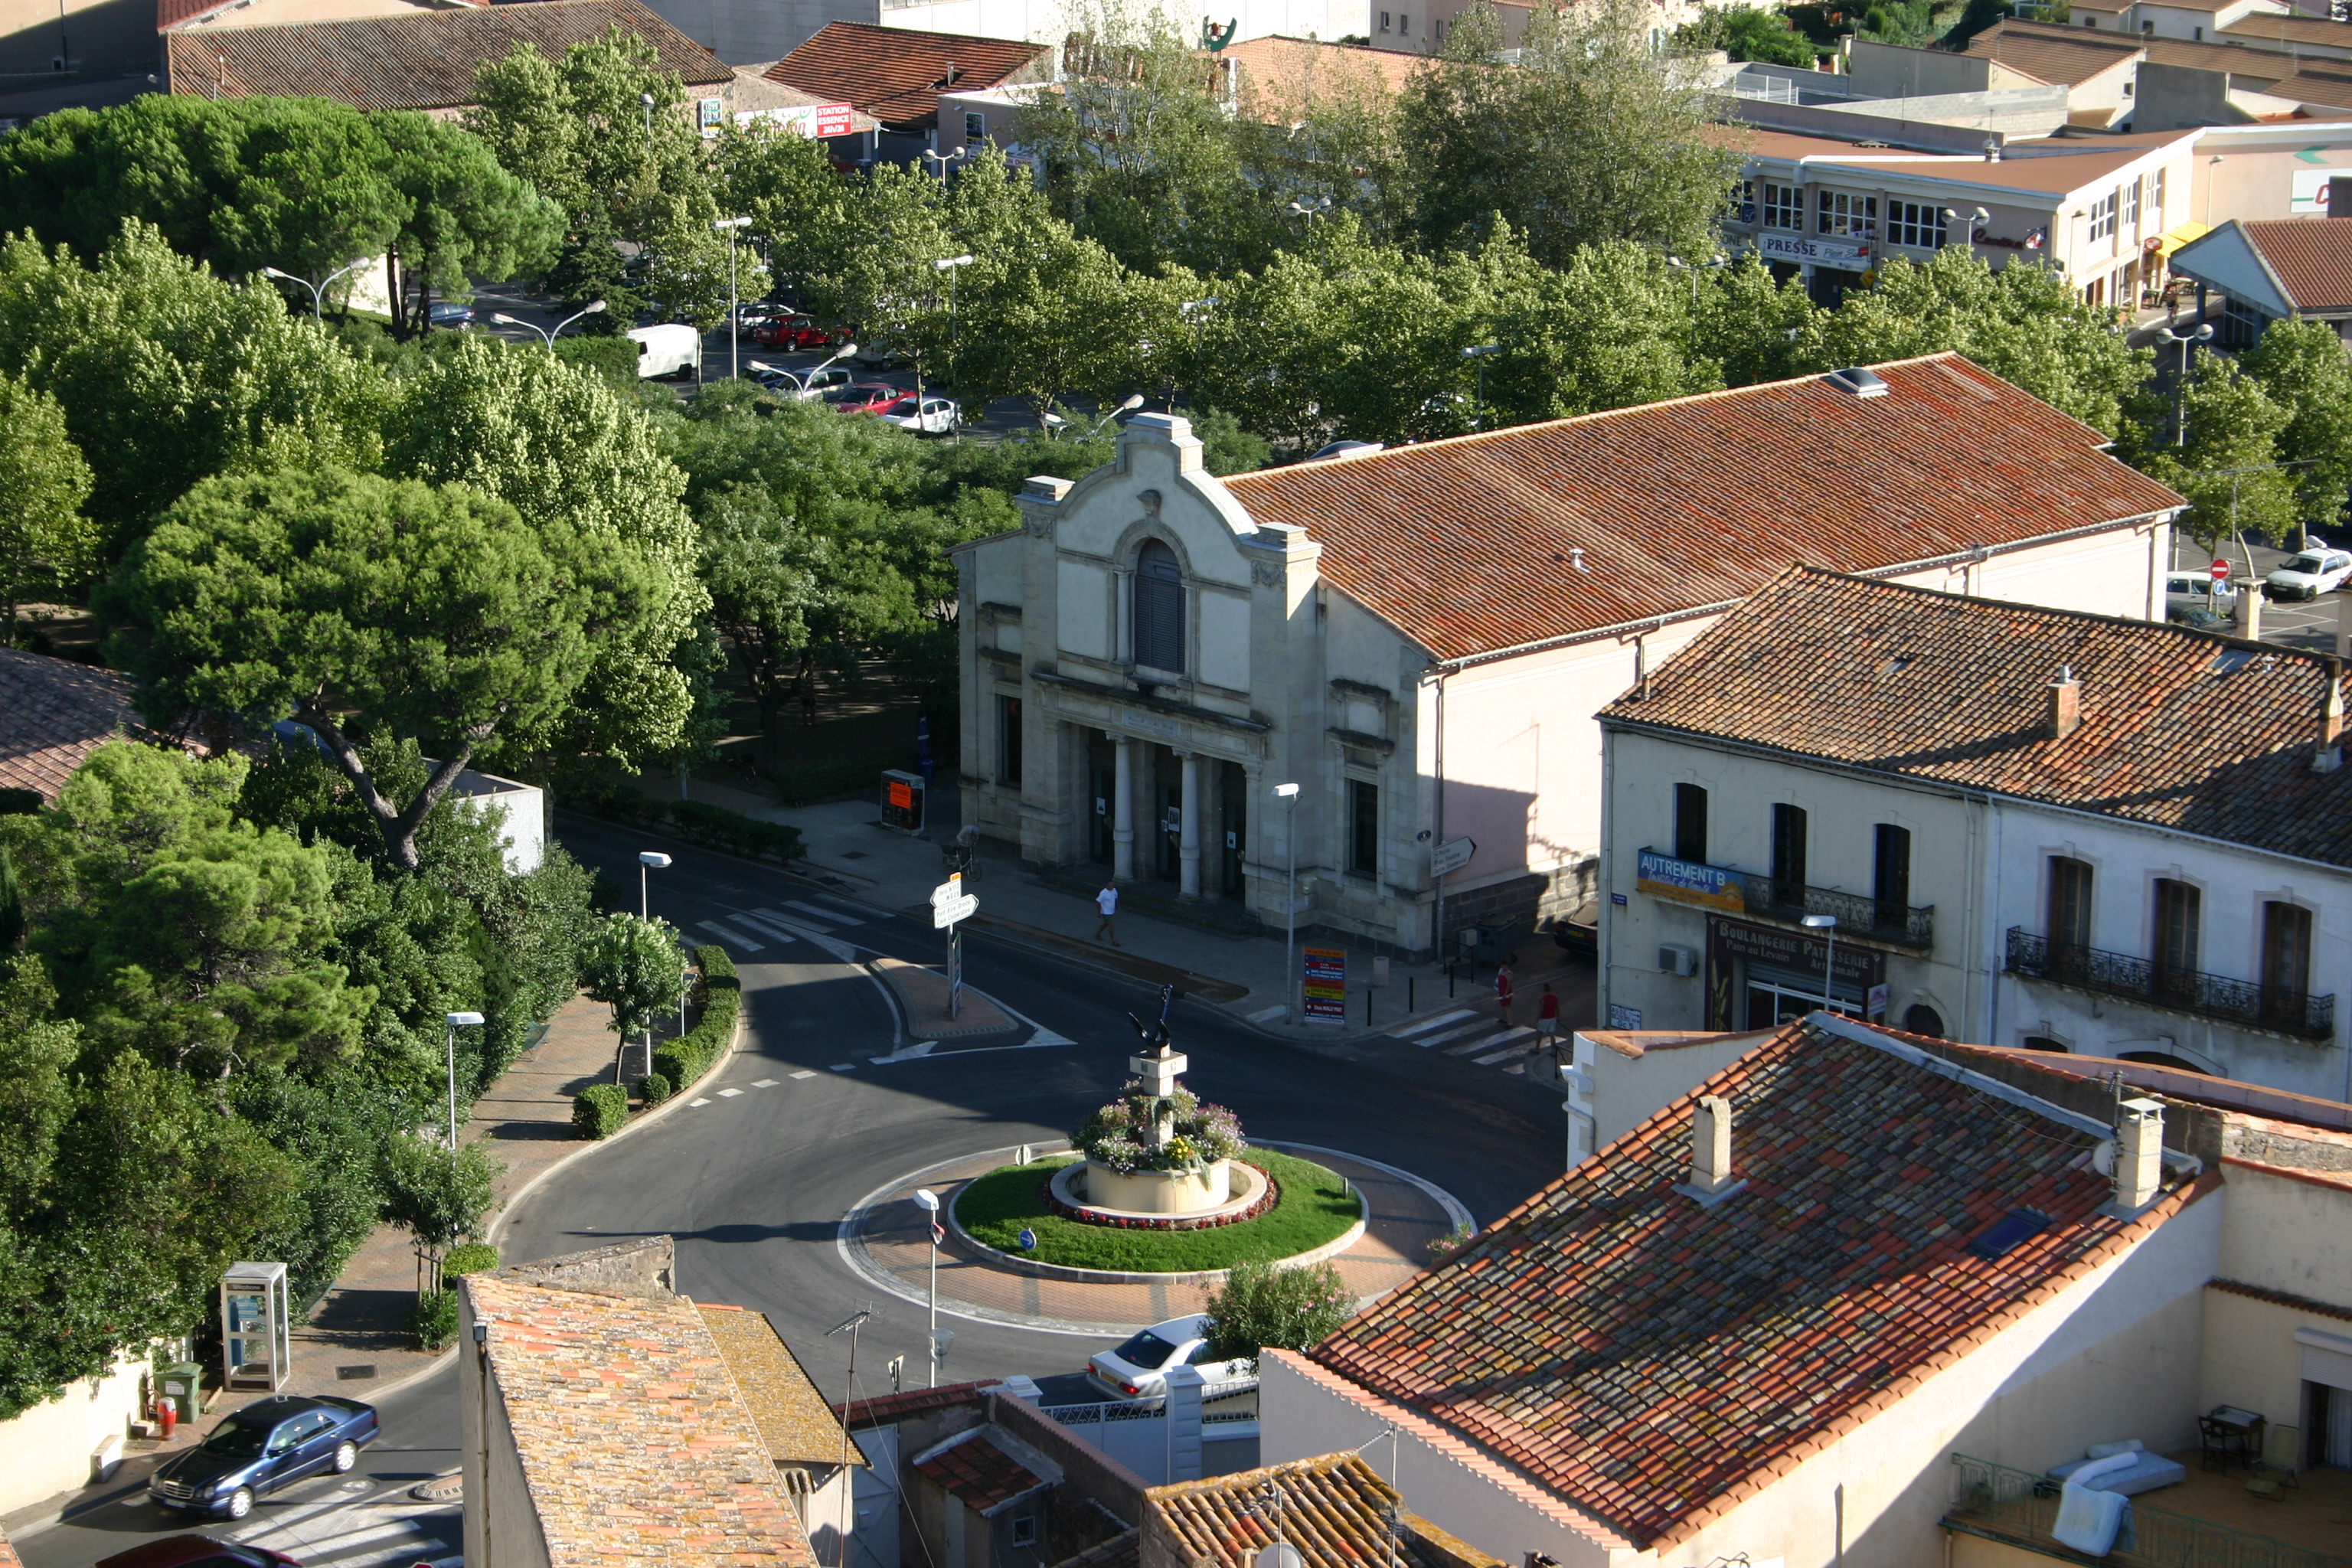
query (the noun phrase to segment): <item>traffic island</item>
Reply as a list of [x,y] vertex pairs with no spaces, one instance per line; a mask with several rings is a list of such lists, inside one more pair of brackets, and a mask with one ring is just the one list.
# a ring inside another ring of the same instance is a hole
[[1026,1033],[1028,1026],[1012,1016],[991,999],[966,985],[953,1016],[950,1016],[950,983],[945,975],[934,969],[887,957],[871,960],[868,969],[884,982],[899,1006],[907,1034],[915,1040],[964,1039],[1003,1035],[1009,1040]]

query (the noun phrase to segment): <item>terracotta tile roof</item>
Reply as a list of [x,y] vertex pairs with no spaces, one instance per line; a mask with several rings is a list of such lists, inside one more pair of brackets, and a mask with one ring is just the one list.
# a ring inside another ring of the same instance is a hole
[[[2066,155],[2042,153],[1992,162],[1977,159],[1923,158],[1912,159],[1877,157],[1856,162],[1872,174],[1905,175],[1977,186],[1990,186],[2063,197],[2111,181],[2126,168],[2151,159],[2152,149],[2147,146],[2114,147],[2105,137],[2073,142]],[[2174,132],[2169,141],[2193,142],[2196,132]]]
[[[1237,477],[1223,482],[1257,521],[1301,525],[1325,547],[1319,568],[1328,580],[1443,659],[1464,658],[1743,598],[1795,559],[1866,572],[2168,510],[2184,504],[2176,494],[2104,454],[2100,434],[1952,353],[1877,366],[1891,394],[1864,400],[1807,377]],[[1589,573],[1572,569],[1570,549],[1582,548]]]
[[[984,1392],[1000,1385],[993,1383],[973,1383],[943,1385],[935,1389],[913,1389],[869,1399],[862,1397],[847,1407],[846,1423],[854,1431],[895,1422],[918,1415],[958,1405],[982,1404]],[[837,1417],[842,1416],[845,1406],[835,1405],[830,1407]]]
[[726,64],[636,0],[535,0],[523,4],[352,19],[164,35],[172,92],[218,96],[314,96],[330,98],[363,110],[446,109],[472,103],[478,64],[505,58],[518,43],[531,43],[547,58],[559,58],[575,44],[602,38],[611,27],[643,39],[657,55],[659,67],[692,88],[731,84],[732,72]]
[[2208,1281],[2206,1288],[2306,1312],[2352,1321],[2352,1309],[2231,1280],[2216,1279]]
[[2242,44],[2228,44],[2152,37],[2137,39],[2149,63],[2229,73],[2242,83],[2275,80],[2293,72],[2294,61],[2273,51],[2251,48]]
[[0,1568],[21,1568],[21,1563],[13,1546],[4,1531],[0,1531]]
[[983,1516],[1054,1481],[1037,1474],[999,1444],[992,1428],[975,1427],[929,1449],[911,1461],[913,1469]]
[[560,1568],[640,1568],[656,1559],[666,1568],[817,1568],[815,1557],[783,1491],[773,1463],[709,1330],[691,1301],[673,1295],[624,1295],[534,1283],[519,1270],[467,1277],[463,1282],[476,1322],[486,1325],[488,1360],[550,1560]]
[[[782,1341],[764,1314],[733,1307],[701,1304],[698,1310],[772,1458],[780,1465],[840,1464],[845,1447],[843,1427],[789,1345]],[[846,1445],[853,1467],[866,1463],[854,1445]]]
[[[2089,1168],[2095,1133],[1990,1091],[1985,1078],[1920,1061],[1895,1036],[1841,1020],[1833,1030],[1816,1017],[1793,1024],[1700,1087],[1731,1101],[1738,1191],[1707,1208],[1671,1189],[1687,1177],[1695,1095],[1676,1101],[1498,1221],[1462,1253],[1381,1301],[1308,1353],[1312,1361],[1457,1433],[1644,1548],[1675,1543],[1990,1339],[2010,1321],[2133,1244],[2215,1184],[2178,1184],[2135,1220],[2101,1216],[2111,1185]],[[2014,1211],[2031,1208],[2050,1223],[1994,1258],[1969,1247]]]
[[2306,61],[2297,72],[2263,86],[2265,93],[2302,103],[2342,107],[2352,106],[2352,61]]
[[937,124],[937,94],[949,85],[968,91],[986,89],[1017,78],[1049,52],[1046,46],[961,35],[929,33],[835,20],[768,69],[769,79],[848,102],[896,131],[917,131]]
[[[2352,865],[2352,768],[2315,773],[2311,766],[2335,675],[2327,657],[2273,645],[2251,645],[2174,626],[1965,597],[1795,567],[1699,637],[1657,670],[1647,701],[1623,697],[1601,710],[1602,721],[1733,740],[2158,826],[2334,865]],[[2081,681],[2080,727],[2063,741],[2044,738],[2047,688],[2063,666]]]
[[1257,120],[1269,123],[1288,123],[1309,106],[1334,94],[1370,88],[1391,94],[1401,91],[1426,56],[1270,35],[1237,43],[1216,55],[1218,62],[1234,62],[1240,71],[1240,91]]
[[[2352,310],[2352,220],[2320,218],[2287,218],[2263,220],[2236,220],[2240,230],[2279,284],[2285,296],[2298,310],[2326,311]],[[2352,65],[2343,79],[2347,101],[2352,101]]]
[[2266,47],[2287,53],[2296,45],[2316,45],[2352,47],[2352,24],[2313,16],[2284,14],[2254,14],[2217,29],[2220,37],[2254,47]]
[[1147,1528],[1156,1538],[1155,1560],[1217,1568],[1251,1568],[1257,1552],[1275,1542],[1274,1520],[1277,1505],[1282,1539],[1297,1549],[1309,1568],[1360,1568],[1384,1562],[1406,1568],[1461,1568],[1500,1563],[1402,1509],[1402,1498],[1356,1453],[1339,1453],[1150,1489],[1146,1494]]
[[135,722],[128,681],[114,673],[66,660],[19,650],[0,648],[0,787],[33,790],[52,805],[59,789],[91,752]]
[[1971,57],[1990,58],[2045,83],[2078,85],[2139,55],[2138,41],[2119,34],[2104,34],[2092,29],[2041,26],[2005,19],[1970,37],[1963,53]]

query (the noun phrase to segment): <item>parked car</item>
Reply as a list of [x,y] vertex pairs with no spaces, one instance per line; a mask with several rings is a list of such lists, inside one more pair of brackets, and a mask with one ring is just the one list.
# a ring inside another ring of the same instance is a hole
[[150,1541],[100,1561],[95,1568],[303,1568],[297,1558],[268,1549],[194,1534],[183,1534]]
[[824,402],[837,411],[848,413],[877,413],[907,395],[902,389],[887,384],[874,383],[854,383],[838,386],[822,395]]
[[468,304],[444,301],[431,304],[428,310],[428,319],[430,326],[452,329],[457,329],[471,324],[476,319],[475,311]]
[[824,351],[837,341],[834,333],[817,325],[811,317],[800,313],[776,317],[753,326],[748,334],[752,341],[763,346],[792,352]]
[[795,374],[800,389],[797,395],[803,399],[819,399],[835,391],[848,387],[856,382],[854,373],[845,366],[829,365],[822,368]]
[[340,1397],[277,1395],[260,1400],[229,1415],[200,1443],[165,1461],[150,1476],[149,1500],[168,1508],[239,1520],[250,1513],[256,1499],[315,1473],[351,1471],[360,1449],[381,1435],[376,1413],[373,1406]]
[[961,422],[960,409],[954,401],[942,397],[928,396],[919,399],[909,394],[879,410],[879,416],[885,422],[921,434],[940,435],[951,432]]
[[[2168,618],[2182,624],[2196,625],[2207,624],[2213,618],[2228,619],[2234,612],[2239,590],[2227,580],[2217,584],[2205,572],[2178,572],[2168,574],[2166,584],[2166,607]],[[2192,615],[2207,618],[2202,621],[2191,618]]]
[[739,338],[751,339],[760,328],[780,321],[793,313],[782,307],[772,303],[744,303],[738,306],[736,329]]
[[2352,552],[2326,544],[2324,541],[2306,535],[2305,549],[2268,574],[2263,586],[2267,597],[2282,600],[2292,599],[2311,600],[2337,589],[2352,577]]
[[1195,1314],[1162,1322],[1136,1333],[1114,1350],[1090,1356],[1086,1371],[1088,1379],[1116,1400],[1156,1399],[1165,1396],[1167,1368],[1191,1363],[1202,1373],[1207,1396],[1234,1393],[1255,1380],[1250,1358],[1205,1362],[1207,1314]]

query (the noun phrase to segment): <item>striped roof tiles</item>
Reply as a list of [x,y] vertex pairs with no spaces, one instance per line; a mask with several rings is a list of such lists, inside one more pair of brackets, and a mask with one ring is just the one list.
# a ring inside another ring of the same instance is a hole
[[0,788],[32,790],[48,804],[91,752],[136,722],[128,680],[110,671],[28,651],[0,648]]
[[1359,1454],[1343,1452],[1150,1489],[1146,1494],[1147,1530],[1173,1551],[1155,1552],[1154,1558],[1207,1568],[1253,1568],[1258,1552],[1279,1539],[1297,1549],[1308,1568],[1360,1568],[1384,1563],[1394,1568],[1502,1568],[1500,1563],[1403,1510],[1402,1499]]
[[[2352,310],[2352,220],[2324,218],[2287,218],[2262,220],[2239,220],[2239,228],[2297,310],[2336,312]],[[2352,74],[2346,77],[2347,102],[2352,102]]]
[[1222,481],[1257,522],[1298,525],[1322,546],[1321,574],[1441,659],[1468,658],[1741,600],[1797,559],[1867,574],[2167,513],[2186,504],[2175,492],[2107,456],[2102,434],[1951,353],[1876,366],[1888,395],[1859,399],[1815,375],[1245,475]]
[[938,97],[941,90],[979,91],[1028,78],[1034,66],[1052,54],[1047,46],[1003,39],[833,21],[767,70],[770,79],[850,103],[896,132],[923,129],[937,124]]
[[[2168,1168],[2165,1194],[2129,1220],[2101,1214],[2112,1186],[2091,1168],[2094,1132],[1990,1091],[1986,1080],[1907,1049],[1900,1035],[1817,1016],[1793,1024],[1498,1220],[1461,1253],[1384,1299],[1308,1352],[1309,1361],[1512,1468],[1592,1521],[1591,1531],[1664,1552],[1786,1474],[1802,1457],[1845,1436],[2082,1276],[2112,1262],[2214,1184]],[[1674,1189],[1687,1180],[1696,1094],[1724,1096],[1733,1111],[1734,1173],[1746,1184],[1707,1207]],[[2021,1208],[2047,1216],[2048,1226],[1991,1258],[1969,1246]]]

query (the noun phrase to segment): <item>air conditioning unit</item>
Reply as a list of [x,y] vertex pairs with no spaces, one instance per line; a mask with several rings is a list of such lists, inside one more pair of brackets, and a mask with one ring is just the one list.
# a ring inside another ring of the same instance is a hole
[[1696,973],[1699,956],[1696,950],[1688,946],[1670,943],[1658,946],[1656,955],[1656,967],[1660,972],[1681,977],[1692,976]]

